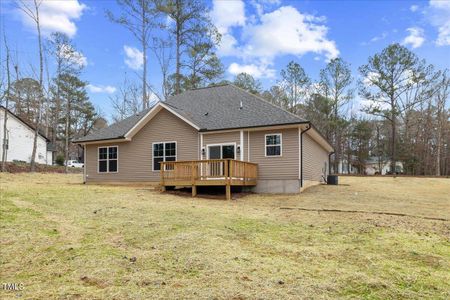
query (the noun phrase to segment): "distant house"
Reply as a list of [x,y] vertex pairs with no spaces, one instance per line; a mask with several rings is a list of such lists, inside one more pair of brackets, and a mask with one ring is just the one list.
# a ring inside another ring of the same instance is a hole
[[333,152],[333,148],[311,123],[233,85],[223,85],[187,91],[169,99],[124,120],[74,141],[84,146],[85,155],[85,183],[126,182],[151,182],[158,183],[164,187],[177,186],[192,186],[194,195],[197,185],[226,185],[228,194],[231,186],[244,186],[258,192],[283,193],[296,193],[306,186],[323,182],[329,171],[329,155]]
[[[3,150],[3,146],[5,142],[7,148],[6,159],[8,162],[17,161],[21,161],[29,163],[31,159],[33,147],[35,129],[24,120],[7,109],[7,136],[6,141],[3,140],[4,136],[4,126],[5,107],[0,105],[0,160],[2,160]],[[36,163],[51,165],[53,160],[53,152],[48,139],[43,134],[39,133],[37,141],[36,157],[35,158]]]
[[[391,160],[387,159],[388,158],[369,157],[369,158],[366,162],[366,166],[365,173],[368,175],[385,175],[390,173],[391,171]],[[396,173],[399,174],[403,173],[403,163],[398,161],[396,163]]]

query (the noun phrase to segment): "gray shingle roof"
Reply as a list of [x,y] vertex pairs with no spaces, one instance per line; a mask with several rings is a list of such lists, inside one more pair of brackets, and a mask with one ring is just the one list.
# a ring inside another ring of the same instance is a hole
[[[217,130],[266,126],[290,124],[295,123],[302,123],[307,121],[276,106],[255,95],[249,93],[233,85],[218,86],[188,91],[176,96],[170,98],[164,103],[169,105],[177,112],[199,126],[203,130]],[[242,109],[240,107],[242,101]]]
[[133,115],[123,120],[113,124],[107,127],[94,132],[84,137],[74,140],[75,143],[91,141],[104,140],[123,138],[126,133],[142,118],[146,115],[145,114],[152,108],[148,108],[135,115]]
[[[171,97],[164,103],[176,112],[199,127],[201,131],[207,131],[281,125],[305,123],[309,122],[276,106],[255,95],[249,93],[233,85],[223,85],[198,89],[187,91],[179,95]],[[81,142],[121,138],[151,109],[148,109],[136,115],[130,117],[78,140],[74,142]]]

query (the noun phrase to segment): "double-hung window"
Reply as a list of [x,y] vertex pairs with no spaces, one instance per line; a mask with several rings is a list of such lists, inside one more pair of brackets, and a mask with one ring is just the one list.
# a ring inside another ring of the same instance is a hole
[[268,134],[266,135],[265,136],[265,156],[281,156],[282,154],[282,135],[280,134]]
[[118,147],[116,146],[109,146],[107,147],[99,147],[98,150],[98,172],[101,173],[106,173],[111,172],[113,173],[118,171]]
[[157,143],[153,143],[153,171],[158,171],[161,167],[160,162],[171,161],[176,161],[176,142],[159,142]]

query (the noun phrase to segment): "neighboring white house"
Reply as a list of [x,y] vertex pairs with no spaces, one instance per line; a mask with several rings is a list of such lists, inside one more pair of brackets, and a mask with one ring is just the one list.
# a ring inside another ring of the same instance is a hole
[[[384,175],[388,174],[390,171],[391,166],[391,162],[389,159],[381,160],[381,162],[378,161],[380,160],[376,157],[371,157],[367,160],[366,165],[366,169],[365,171],[367,175],[376,175],[374,174]],[[403,173],[403,163],[398,161],[396,163],[396,172],[399,174]],[[381,169],[380,171],[380,167],[381,165]]]
[[[20,118],[8,110],[7,119],[7,140],[6,138],[7,149],[6,160],[10,162],[13,161],[21,161],[30,162],[32,154],[34,137],[34,128],[33,128]],[[40,164],[46,164],[51,165],[53,160],[53,152],[48,149],[48,140],[44,135],[40,134],[38,136],[37,143],[36,162]],[[2,160],[3,152],[4,122],[5,108],[0,105],[0,160]]]

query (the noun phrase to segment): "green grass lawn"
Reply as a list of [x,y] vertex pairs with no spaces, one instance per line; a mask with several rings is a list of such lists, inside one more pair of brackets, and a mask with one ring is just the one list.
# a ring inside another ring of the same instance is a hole
[[[81,175],[47,174],[1,174],[0,257],[1,283],[23,283],[23,291],[0,291],[0,299],[187,299],[328,299],[343,298],[388,299],[450,299],[450,222],[420,218],[425,217],[450,219],[450,179],[372,178],[341,177],[342,186],[319,186],[311,188],[300,195],[251,195],[231,201],[193,198],[160,193],[143,187],[81,185]],[[324,212],[279,209],[283,206],[317,209],[337,209],[403,213],[418,217],[407,217],[358,213]]]

